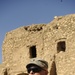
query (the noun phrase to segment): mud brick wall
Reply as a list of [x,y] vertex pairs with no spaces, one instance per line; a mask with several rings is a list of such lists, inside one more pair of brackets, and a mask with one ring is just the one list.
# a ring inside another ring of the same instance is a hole
[[75,70],[74,72],[75,68],[75,14],[69,14],[71,15],[60,16],[56,16],[55,15],[54,20],[47,24],[35,24],[27,26],[20,27],[11,31],[6,33],[5,38],[3,42],[2,50],[3,56],[2,55],[3,59],[2,65],[1,63],[0,66],[0,71],[1,75],[28,75],[25,67],[27,63],[28,63],[30,59],[35,57],[37,58],[41,58],[46,60],[47,61],[48,61],[49,68],[48,69],[48,73],[49,71],[48,75],[75,75]]

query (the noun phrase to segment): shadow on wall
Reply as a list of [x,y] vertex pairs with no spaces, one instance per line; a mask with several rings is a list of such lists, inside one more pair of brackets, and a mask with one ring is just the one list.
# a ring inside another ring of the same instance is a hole
[[21,74],[16,74],[19,75],[29,75],[26,73],[19,73]]
[[50,75],[57,75],[56,69],[56,65],[55,61],[53,61],[50,72]]
[[4,75],[8,75],[7,69],[4,70]]

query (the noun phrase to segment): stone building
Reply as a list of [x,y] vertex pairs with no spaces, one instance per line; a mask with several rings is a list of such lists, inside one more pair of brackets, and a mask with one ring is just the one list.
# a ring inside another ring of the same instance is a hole
[[11,31],[6,33],[5,38],[3,42],[2,50],[3,56],[2,55],[3,59],[2,65],[1,63],[0,65],[0,75],[27,75],[27,72],[25,67],[27,63],[28,63],[30,59],[35,57],[37,58],[41,58],[46,60],[47,61],[48,61],[49,66],[48,73],[49,71],[49,75],[75,75],[75,14],[71,14],[69,15],[61,16],[57,17],[59,16],[54,17],[54,20],[47,24],[35,24],[28,26],[24,26]]

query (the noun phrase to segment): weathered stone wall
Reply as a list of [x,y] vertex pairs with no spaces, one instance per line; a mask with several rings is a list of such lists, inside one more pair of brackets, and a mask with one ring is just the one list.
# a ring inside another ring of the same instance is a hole
[[[44,47],[46,51],[47,49],[46,54],[47,55],[51,55],[51,57],[54,56],[54,59],[56,66],[57,75],[75,75],[75,70],[74,72],[75,66],[74,67],[75,57],[75,53],[74,55],[75,51],[74,48],[75,50],[75,37],[74,39],[75,35],[75,15],[67,15],[63,17],[59,17],[54,20],[46,26],[46,29],[44,37],[45,38],[44,41],[45,39],[44,44],[45,44]],[[64,51],[63,49],[63,45],[62,48],[61,46],[62,50],[60,49],[58,52],[58,43],[60,43],[60,45],[59,46],[63,44],[64,44],[63,42],[65,42],[65,47]]]
[[[5,75],[6,75],[7,72],[7,75],[28,75],[27,74],[27,72],[25,67],[28,62],[29,62],[30,58],[36,57],[38,58],[42,58],[46,60],[47,62],[48,60],[49,67],[48,72],[49,70],[49,75],[75,75],[75,65],[74,67],[75,61],[75,37],[74,39],[75,35],[75,14],[71,14],[71,15],[61,16],[59,17],[55,17],[53,21],[47,24],[33,24],[35,25],[21,27],[7,33],[4,40],[2,49],[3,51],[3,63],[0,67],[0,73],[3,73],[3,75]],[[4,69],[3,71],[2,68]],[[4,71],[5,71],[5,74],[4,73]]]

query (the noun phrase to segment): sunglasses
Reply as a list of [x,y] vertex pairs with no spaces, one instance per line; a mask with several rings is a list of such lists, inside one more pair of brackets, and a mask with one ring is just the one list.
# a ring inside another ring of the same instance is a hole
[[42,68],[36,66],[32,66],[34,67],[27,68],[27,72],[30,73],[30,71],[34,71],[32,72],[37,73],[43,70],[42,69]]

